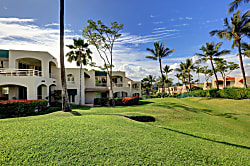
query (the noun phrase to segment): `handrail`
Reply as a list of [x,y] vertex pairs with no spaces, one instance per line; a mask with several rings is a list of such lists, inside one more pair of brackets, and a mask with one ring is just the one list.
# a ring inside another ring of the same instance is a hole
[[1,68],[0,71],[0,76],[37,76],[41,77],[42,75],[42,71],[31,69],[19,69],[5,68]]

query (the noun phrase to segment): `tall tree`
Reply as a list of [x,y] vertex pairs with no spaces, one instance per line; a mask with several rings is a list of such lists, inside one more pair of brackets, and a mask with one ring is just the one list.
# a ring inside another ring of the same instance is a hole
[[[180,67],[181,68],[176,68],[176,72],[177,71],[181,72],[184,77],[186,73],[187,75],[187,76],[189,87],[189,91],[191,91],[191,85],[192,77],[191,72],[195,70],[195,65],[192,61],[192,59],[187,58],[185,63],[181,62]],[[185,85],[186,87],[186,84]]]
[[[152,53],[152,56],[147,56],[145,57],[153,60],[157,60],[159,61],[161,76],[163,79],[164,75],[163,77],[162,64],[162,59],[168,56],[173,52],[175,51],[175,49],[171,49],[171,51],[169,48],[165,47],[165,43],[163,43],[159,44],[159,42],[155,42],[154,45],[154,49],[147,48],[146,50]],[[164,81],[162,78],[162,92],[164,89]],[[161,98],[165,97],[164,96],[163,92],[161,95]]]
[[83,39],[79,38],[80,39],[73,39],[73,45],[67,45],[67,46],[71,51],[66,54],[66,57],[68,57],[68,61],[70,62],[75,61],[78,67],[79,65],[80,67],[80,91],[79,95],[80,95],[79,105],[82,105],[82,97],[81,93],[82,89],[81,87],[82,81],[82,65],[92,64],[88,61],[93,59],[92,58],[90,54],[92,53],[88,47],[89,46],[87,42],[86,44]]
[[241,47],[242,38],[245,36],[249,38],[250,36],[250,27],[249,14],[245,14],[242,16],[240,16],[240,10],[238,10],[238,12],[233,14],[233,17],[231,17],[231,26],[230,26],[227,18],[224,19],[224,23],[225,29],[221,30],[215,30],[210,32],[211,37],[212,36],[216,35],[221,39],[226,39],[230,41],[231,41],[232,38],[234,40],[232,46],[233,49],[237,44],[238,50],[238,55],[239,57],[241,70],[244,82],[244,87],[247,88],[245,72],[242,58]]
[[195,71],[198,76],[198,85],[200,82],[200,75],[198,74],[200,74],[202,69],[201,68],[200,66],[196,66],[196,70]]
[[116,22],[111,22],[111,26],[109,27],[105,25],[104,24],[100,19],[96,22],[92,20],[88,20],[88,26],[85,27],[82,35],[87,38],[90,44],[94,45],[101,59],[103,60],[104,64],[104,68],[105,68],[110,79],[110,89],[112,96],[112,106],[115,106],[113,91],[112,68],[113,68],[113,50],[115,42],[121,35],[122,34],[118,32],[123,29],[123,24],[119,24]]
[[208,69],[208,66],[205,66],[201,67],[201,74],[202,72],[205,76],[205,83],[207,84],[209,80],[212,76],[213,75],[213,71],[210,69]]
[[244,56],[250,58],[250,44],[246,43],[241,43],[241,46],[243,53]]
[[178,82],[177,85],[178,86],[180,86],[179,80],[181,80],[181,75],[182,74],[178,73],[174,76],[176,77]]
[[71,110],[68,95],[67,91],[67,87],[65,73],[64,56],[64,0],[60,0],[60,59],[61,71],[61,75],[62,93],[62,111],[66,112],[70,112]]
[[201,47],[200,50],[203,51],[203,54],[197,53],[196,54],[201,58],[197,61],[203,62],[207,62],[209,60],[211,64],[212,68],[213,71],[216,79],[216,85],[218,90],[219,90],[219,86],[217,74],[214,66],[214,62],[212,61],[217,61],[219,56],[226,55],[224,54],[229,54],[230,52],[230,50],[225,50],[219,51],[220,48],[222,44],[222,42],[216,44],[212,42],[207,42],[206,45]]
[[239,65],[234,63],[235,62],[228,62],[225,60],[221,58],[221,59],[216,62],[215,61],[216,69],[219,73],[220,72],[223,79],[224,84],[223,85],[224,89],[226,86],[226,76],[227,76],[234,70],[238,69],[239,67]]
[[156,82],[156,77],[152,75],[149,75],[145,78],[150,82],[151,92],[153,95],[153,82]]
[[249,3],[250,1],[250,0],[235,0],[229,4],[228,14],[229,13],[231,13],[238,8],[239,5],[243,3]]
[[170,88],[169,87],[170,83],[174,83],[170,81],[174,80],[173,79],[169,79],[168,76],[169,73],[173,71],[173,69],[169,68],[171,67],[167,65],[163,68],[163,72],[164,72],[166,76],[164,84],[165,82],[166,84],[170,95]]
[[175,70],[176,71],[181,73],[179,73],[180,77],[180,78],[182,82],[185,86],[187,89],[187,85],[188,81],[187,80],[188,76],[186,72],[185,63],[181,62],[178,69],[177,67]]

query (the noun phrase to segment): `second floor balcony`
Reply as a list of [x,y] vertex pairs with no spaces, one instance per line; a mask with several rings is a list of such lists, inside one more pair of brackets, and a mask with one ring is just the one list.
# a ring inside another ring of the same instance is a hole
[[3,68],[1,69],[0,70],[0,76],[34,76],[41,77],[42,75],[42,71],[37,70],[33,69],[15,69],[7,68]]

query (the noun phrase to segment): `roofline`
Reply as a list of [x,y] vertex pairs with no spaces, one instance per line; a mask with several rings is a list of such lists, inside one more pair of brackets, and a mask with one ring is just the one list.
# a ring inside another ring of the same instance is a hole
[[10,51],[20,51],[33,52],[38,52],[47,53],[57,60],[58,59],[49,52],[47,51],[43,51],[29,50],[21,50],[11,49],[7,49]]

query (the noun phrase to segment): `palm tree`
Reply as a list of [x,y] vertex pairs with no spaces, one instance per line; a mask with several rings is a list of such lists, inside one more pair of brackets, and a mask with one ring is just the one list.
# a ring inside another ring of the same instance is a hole
[[60,0],[60,59],[61,71],[61,75],[62,93],[62,111],[66,112],[70,112],[71,110],[68,95],[67,91],[67,87],[65,75],[64,55],[64,0]]
[[165,83],[168,82],[168,90],[170,94],[169,84],[169,81],[168,74],[174,70],[169,67],[171,66],[166,65],[163,69],[164,73],[166,74]]
[[181,75],[182,74],[178,73],[174,76],[177,77],[178,83],[177,82],[178,86],[180,86],[179,79],[180,81]]
[[151,92],[153,95],[153,82],[156,82],[156,77],[152,75],[150,75],[145,78],[150,82]]
[[250,0],[235,0],[229,4],[229,5],[228,13],[231,13],[238,8],[238,6],[242,3],[249,3],[250,1]]
[[233,14],[233,17],[231,17],[231,27],[229,24],[227,18],[224,19],[224,23],[225,29],[221,30],[215,30],[210,32],[211,37],[212,36],[216,35],[221,39],[226,39],[230,41],[231,41],[232,37],[234,41],[233,40],[232,48],[234,48],[237,44],[238,49],[238,53],[240,62],[240,65],[243,77],[244,83],[244,87],[247,88],[245,73],[242,57],[241,48],[241,41],[244,36],[250,37],[249,15],[250,14],[248,14],[241,16],[240,15],[240,10],[238,10],[238,12]]
[[199,74],[200,74],[202,70],[200,66],[197,66],[195,71],[198,76],[198,85],[200,82],[200,78]]
[[[159,44],[159,42],[155,42],[154,45],[154,49],[147,48],[146,50],[151,52],[154,55],[150,56],[146,56],[146,58],[152,59],[154,60],[158,60],[160,65],[160,67],[161,77],[163,78],[162,64],[162,60],[163,58],[169,56],[173,51],[174,53],[175,49],[170,49],[166,47],[165,49],[165,43],[163,43]],[[164,88],[164,81],[162,78],[162,91]],[[162,92],[161,97],[162,99],[164,96]]]
[[89,64],[89,60],[92,60],[92,57],[89,55],[92,53],[88,47],[88,43],[84,43],[84,40],[80,38],[78,39],[73,39],[73,45],[67,45],[68,48],[72,50],[66,54],[66,57],[68,57],[68,60],[69,62],[76,61],[77,66],[80,66],[80,96],[79,105],[83,104],[82,103],[81,100],[82,96],[81,95],[82,73],[82,65],[86,65]]
[[215,76],[216,80],[217,89],[219,90],[218,78],[216,72],[214,65],[213,60],[216,61],[220,59],[218,57],[222,55],[229,54],[230,52],[230,50],[225,50],[219,51],[220,48],[222,44],[222,42],[215,44],[212,42],[207,42],[206,45],[201,47],[200,50],[203,51],[203,54],[197,53],[196,54],[201,58],[197,61],[204,62],[208,62],[206,61],[210,60],[213,72]]

